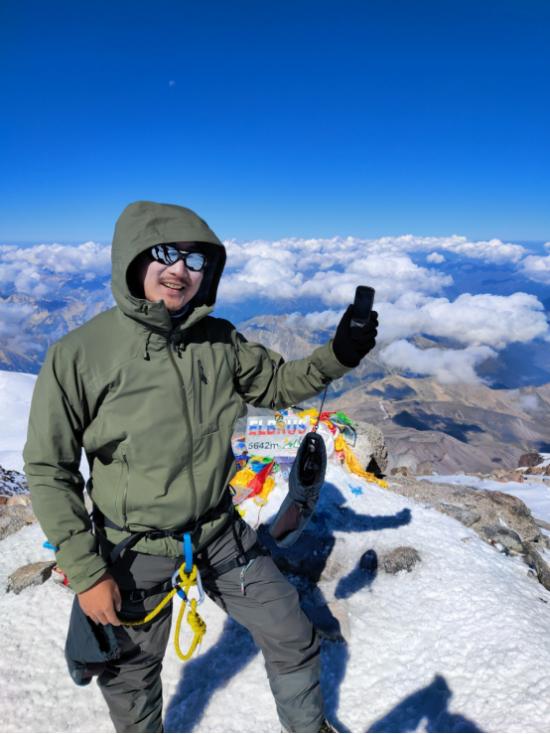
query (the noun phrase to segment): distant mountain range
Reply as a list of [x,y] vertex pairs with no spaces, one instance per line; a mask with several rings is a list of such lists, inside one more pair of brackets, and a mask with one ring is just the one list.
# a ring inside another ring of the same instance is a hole
[[[544,385],[496,389],[483,384],[467,385],[462,383],[442,385],[431,378],[406,377],[390,373],[377,358],[378,347],[356,369],[331,385],[325,405],[327,409],[342,410],[353,418],[378,425],[383,432],[388,446],[391,467],[402,465],[409,467],[416,473],[449,473],[462,470],[488,472],[500,467],[515,468],[520,455],[527,450],[550,451],[550,380]],[[309,342],[307,329],[294,317],[261,316],[238,325],[248,339],[259,341],[291,358],[303,357],[333,332],[316,332],[316,343]],[[418,347],[435,346],[433,340],[417,338]],[[319,399],[308,401],[311,406],[319,407]]]

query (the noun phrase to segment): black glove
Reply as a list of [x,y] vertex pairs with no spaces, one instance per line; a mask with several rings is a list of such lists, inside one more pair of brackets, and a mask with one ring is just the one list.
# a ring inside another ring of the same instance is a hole
[[349,305],[337,327],[333,342],[333,350],[339,362],[348,367],[352,368],[357,367],[361,360],[375,345],[378,323],[378,315],[376,311],[372,311],[368,323],[363,327],[351,326],[353,305]]

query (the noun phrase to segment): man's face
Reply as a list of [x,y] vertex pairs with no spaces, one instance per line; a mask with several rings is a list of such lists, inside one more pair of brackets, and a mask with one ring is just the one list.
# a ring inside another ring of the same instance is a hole
[[[166,265],[144,256],[143,261],[138,272],[145,299],[153,302],[163,300],[168,311],[178,311],[184,306],[197,294],[203,279],[204,271],[198,272],[187,269],[182,259],[171,265]],[[177,243],[177,249],[183,252],[195,249],[190,243]]]

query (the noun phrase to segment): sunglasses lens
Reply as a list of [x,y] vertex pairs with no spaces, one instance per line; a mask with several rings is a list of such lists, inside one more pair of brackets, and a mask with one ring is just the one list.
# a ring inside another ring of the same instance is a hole
[[199,272],[204,269],[206,262],[206,256],[199,252],[183,252],[170,245],[156,245],[150,249],[151,257],[158,262],[168,266],[175,264],[178,260],[182,259],[189,270]]
[[151,248],[150,253],[154,260],[161,263],[165,265],[172,265],[177,261],[178,257],[178,252],[176,248],[170,246],[162,245],[157,245]]
[[206,260],[205,256],[201,253],[197,252],[191,252],[193,253],[188,253],[183,258],[187,268],[193,271],[201,271],[204,267]]

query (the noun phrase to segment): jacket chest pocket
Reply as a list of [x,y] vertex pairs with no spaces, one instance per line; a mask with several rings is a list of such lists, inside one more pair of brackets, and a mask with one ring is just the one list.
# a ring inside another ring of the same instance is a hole
[[235,390],[234,377],[226,356],[221,349],[214,349],[210,352],[194,355],[193,364],[193,377],[192,381],[193,389],[194,417],[198,424],[199,435],[211,434],[221,429],[231,430],[235,419],[242,410],[242,400]]
[[214,378],[214,371],[210,365],[206,369],[203,359],[199,358],[195,358],[193,365],[193,387],[195,411],[195,418],[199,435],[204,435],[212,433],[218,429],[217,417],[216,382]]
[[126,448],[122,453],[122,459],[120,463],[121,471],[117,489],[115,496],[115,507],[120,518],[122,518],[122,523],[123,527],[126,527],[128,523],[128,496],[130,477],[130,468]]

